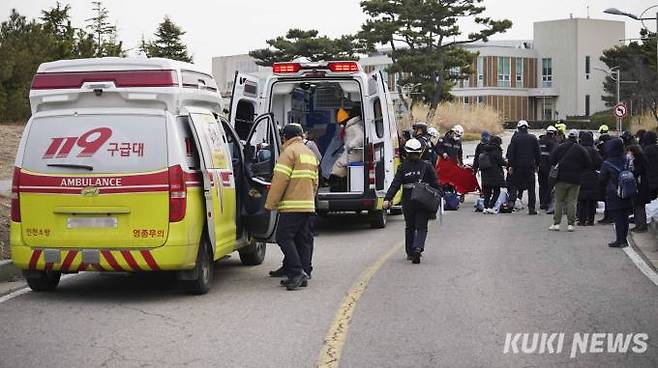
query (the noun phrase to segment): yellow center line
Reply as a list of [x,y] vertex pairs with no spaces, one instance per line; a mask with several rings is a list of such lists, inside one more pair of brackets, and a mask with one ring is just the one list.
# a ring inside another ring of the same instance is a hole
[[404,243],[399,243],[385,253],[362,273],[343,300],[332,322],[324,341],[319,357],[317,365],[318,368],[336,368],[339,366],[342,350],[345,343],[350,323],[357,303],[363,294],[369,283],[376,273],[392,255],[401,249]]

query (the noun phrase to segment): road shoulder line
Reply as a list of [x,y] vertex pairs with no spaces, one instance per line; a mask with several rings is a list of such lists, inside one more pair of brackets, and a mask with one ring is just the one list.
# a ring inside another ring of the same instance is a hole
[[363,272],[342,301],[326,335],[318,360],[317,367],[322,368],[333,368],[338,367],[343,347],[345,343],[350,323],[353,316],[356,305],[373,277],[376,273],[394,253],[398,252],[404,244],[399,242],[381,256]]
[[629,237],[629,241],[631,242],[630,246],[623,248],[624,251],[642,273],[658,287],[658,275],[635,250],[635,245],[632,237]]

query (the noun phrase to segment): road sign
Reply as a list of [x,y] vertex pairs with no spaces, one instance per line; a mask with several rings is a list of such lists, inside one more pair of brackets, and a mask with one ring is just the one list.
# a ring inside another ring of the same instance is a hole
[[620,103],[616,105],[613,110],[615,116],[618,118],[622,119],[626,117],[628,113],[628,109],[626,105],[624,103]]

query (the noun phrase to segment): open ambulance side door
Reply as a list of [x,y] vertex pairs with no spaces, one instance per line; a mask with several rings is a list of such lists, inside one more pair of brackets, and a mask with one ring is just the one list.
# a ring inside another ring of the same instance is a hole
[[245,227],[249,234],[258,241],[269,242],[274,242],[278,215],[277,211],[269,211],[264,208],[274,172],[274,167],[279,156],[281,147],[280,135],[273,114],[267,113],[256,118],[244,144],[246,195],[244,199],[244,210],[243,215]]
[[208,237],[214,251],[219,247],[225,247],[231,244],[235,239],[235,215],[223,213],[229,208],[224,195],[224,190],[235,186],[227,175],[233,172],[231,160],[223,139],[224,135],[213,115],[204,113],[190,113],[188,117],[191,130],[199,154],[200,168],[202,174],[205,202]]
[[259,92],[259,80],[254,76],[247,74],[236,72],[234,80],[231,101],[231,106],[229,116],[229,121],[234,128],[241,140],[246,140],[256,117],[260,113],[259,108],[260,108],[258,96]]

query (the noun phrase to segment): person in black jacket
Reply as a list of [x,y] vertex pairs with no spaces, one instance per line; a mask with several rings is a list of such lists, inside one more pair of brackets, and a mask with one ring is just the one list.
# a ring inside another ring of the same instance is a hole
[[435,150],[440,159],[449,159],[455,161],[459,166],[463,165],[463,149],[461,139],[464,133],[464,128],[460,125],[456,125],[443,136],[436,144]]
[[481,140],[476,147],[474,156],[473,167],[473,173],[477,173],[479,169],[479,157],[482,152],[483,154],[483,147],[490,143],[489,142],[491,137],[491,134],[487,131],[483,131],[481,134]]
[[630,168],[635,177],[637,184],[637,192],[633,199],[633,208],[635,227],[630,231],[639,233],[648,231],[646,212],[646,206],[650,201],[650,189],[647,177],[647,171],[648,163],[643,151],[639,145],[632,145],[627,148]]
[[553,219],[553,225],[548,229],[554,231],[559,231],[564,207],[566,205],[569,232],[575,231],[576,219],[576,209],[579,193],[582,173],[592,167],[592,163],[588,152],[577,142],[579,134],[576,130],[569,131],[567,141],[559,145],[550,157],[551,165],[559,165],[558,175],[555,186],[555,211]]
[[482,146],[482,152],[485,156],[483,156],[483,160],[488,161],[485,166],[480,168],[484,199],[484,214],[495,214],[494,206],[501,192],[501,188],[505,186],[504,168],[508,165],[503,157],[502,142],[501,138],[497,136],[492,136],[488,144]]
[[[609,133],[609,129],[607,125],[602,125],[599,129],[599,137],[597,143],[597,149],[603,161],[605,161],[607,158],[605,150],[605,144],[613,138]],[[597,222],[603,225],[612,224],[613,222],[608,210],[608,205],[605,206],[604,217]],[[603,195],[603,199],[605,202],[606,183],[602,182],[600,185],[600,190]]]
[[539,163],[538,177],[539,187],[539,193],[540,209],[545,210],[549,209],[552,200],[553,182],[549,179],[550,167],[551,169],[550,160],[550,156],[558,145],[557,136],[556,138],[557,129],[553,126],[549,126],[546,130],[546,134],[539,136],[539,144],[541,156]]
[[658,141],[656,132],[652,131],[648,131],[644,136],[644,139],[642,143],[642,147],[647,161],[647,180],[649,187],[649,200],[652,201],[658,198]]
[[578,206],[579,214],[578,212],[579,226],[593,226],[598,202],[601,198],[600,187],[597,170],[601,167],[602,160],[597,150],[594,146],[594,138],[591,132],[582,131],[580,134],[580,143],[587,152],[590,158],[592,165],[582,173],[580,183],[581,185],[578,198],[579,202]]
[[611,247],[622,248],[628,246],[627,237],[628,236],[629,222],[628,216],[633,207],[631,199],[622,199],[617,194],[617,189],[620,170],[623,170],[626,166],[625,152],[623,142],[620,138],[611,138],[605,145],[606,159],[601,167],[599,175],[599,180],[606,184],[606,203],[610,216],[614,220],[616,236],[616,240],[608,244]]
[[536,215],[536,178],[535,174],[538,167],[541,156],[538,139],[532,134],[528,133],[528,122],[523,120],[517,124],[517,131],[512,139],[507,151],[507,157],[509,168],[509,205],[513,207],[517,199],[519,191],[528,190],[528,205],[529,215]]
[[428,221],[431,215],[426,209],[421,208],[411,201],[411,194],[415,183],[422,182],[429,183],[434,189],[440,190],[438,179],[435,171],[428,161],[422,160],[420,156],[423,149],[423,144],[416,139],[411,139],[406,143],[405,148],[407,155],[407,159],[400,165],[390,186],[384,198],[384,208],[386,209],[390,207],[392,199],[401,187],[403,188],[402,199],[402,205],[405,222],[405,247],[408,260],[412,260],[414,264],[420,263],[420,259],[424,248],[428,230]]

